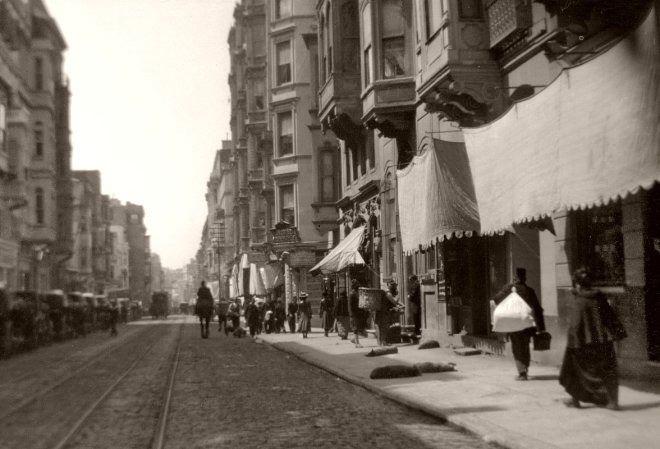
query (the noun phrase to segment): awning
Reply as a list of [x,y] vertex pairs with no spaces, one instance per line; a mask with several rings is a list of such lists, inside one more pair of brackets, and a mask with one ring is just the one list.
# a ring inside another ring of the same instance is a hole
[[218,281],[212,281],[208,282],[208,287],[211,292],[212,296],[217,299],[221,298],[220,297],[220,282]]
[[250,295],[257,296],[266,296],[266,289],[259,273],[258,266],[254,263],[249,264],[249,291]]
[[637,30],[604,53],[583,64],[564,71],[546,88],[531,98],[516,104],[503,116],[494,122],[479,128],[463,130],[476,190],[482,233],[488,234],[509,228],[514,223],[527,222],[563,209],[583,208],[600,205],[650,187],[660,179],[660,58],[654,10]]
[[262,280],[266,290],[271,290],[279,286],[284,284],[284,274],[280,263],[275,263],[273,264],[268,264],[264,266],[259,269]]
[[479,218],[472,179],[464,143],[444,141],[425,137],[426,142],[422,142],[422,153],[414,158],[411,164],[403,170],[397,171],[399,216],[401,228],[402,250],[407,253],[427,247],[436,241],[479,231]]
[[238,264],[234,264],[231,275],[229,281],[230,294],[230,298],[234,299],[239,297],[243,295],[242,284],[239,280],[239,272],[243,270],[239,270]]
[[365,263],[358,250],[362,241],[365,227],[361,226],[354,229],[316,265],[310,271],[311,274],[316,275],[320,273],[326,274],[338,272],[352,265],[364,265]]

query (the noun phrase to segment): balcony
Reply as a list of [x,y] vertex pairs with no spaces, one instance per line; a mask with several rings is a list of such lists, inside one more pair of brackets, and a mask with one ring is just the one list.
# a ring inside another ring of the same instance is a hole
[[266,113],[265,109],[260,111],[252,111],[247,113],[247,117],[245,120],[245,126],[258,126],[260,125],[265,127],[267,125],[266,120]]
[[[417,95],[426,106],[427,112],[437,113],[462,126],[476,126],[488,122],[502,110],[506,103],[500,70],[498,65],[491,55],[492,37],[496,43],[505,41],[511,37],[527,30],[526,26],[531,23],[530,17],[524,9],[526,2],[515,0],[495,0],[488,2],[485,12],[479,9],[469,11],[455,10],[456,4],[452,2],[445,18],[434,23],[427,38],[418,49],[418,60],[422,62],[417,78]],[[489,16],[494,24],[493,30],[489,28],[485,15]]]

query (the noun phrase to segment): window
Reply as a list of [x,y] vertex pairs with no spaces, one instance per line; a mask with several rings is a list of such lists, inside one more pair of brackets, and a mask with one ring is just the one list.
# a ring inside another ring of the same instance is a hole
[[344,153],[345,171],[345,182],[346,186],[349,186],[351,182],[351,173],[350,150],[348,146],[346,146],[345,149]]
[[280,211],[280,220],[288,223],[295,226],[295,209],[294,194],[293,185],[286,185],[280,187],[279,191]]
[[372,73],[372,30],[371,5],[369,2],[365,7],[362,13],[363,27],[363,48],[364,82],[365,88],[371,84],[373,78]]
[[621,208],[621,204],[618,202],[611,205],[574,212],[577,246],[578,264],[587,267],[592,275],[594,284],[604,286],[623,285],[625,280]]
[[43,66],[43,59],[40,57],[36,57],[34,61],[34,68],[35,80],[34,78],[35,86],[35,90],[39,91],[43,90],[44,73],[43,72],[44,67]]
[[329,77],[332,73],[333,69],[333,47],[332,45],[333,41],[332,34],[332,29],[329,25],[332,19],[331,3],[328,3],[326,16],[327,20],[325,24],[325,34],[326,62],[327,66],[326,70]]
[[253,89],[254,93],[253,98],[253,106],[255,110],[259,111],[265,109],[264,94],[264,82],[261,78],[254,81]]
[[399,0],[384,0],[381,5],[382,50],[383,64],[383,78],[392,78],[401,76],[406,74],[405,53],[405,31],[403,3]]
[[327,31],[327,27],[325,18],[322,14],[319,19],[320,26],[319,27],[320,48],[321,52],[320,61],[320,79],[321,83],[325,83],[326,77],[326,63],[327,59],[326,56],[327,52],[326,49]]
[[39,187],[35,191],[35,211],[36,223],[40,225],[44,224],[45,213],[44,210],[44,193],[43,189]]
[[293,127],[292,112],[285,112],[278,114],[278,131],[279,135],[278,139],[279,155],[280,157],[293,154]]
[[425,0],[425,15],[426,37],[427,39],[431,39],[440,29],[445,17],[447,13],[447,7],[446,0]]
[[88,251],[86,247],[81,247],[80,250],[80,266],[83,270],[87,267],[88,263]]
[[321,202],[332,202],[336,200],[334,175],[335,157],[335,150],[325,150],[320,153],[320,164]]
[[252,26],[251,31],[253,52],[253,56],[261,56],[265,55],[266,51],[266,36],[265,25],[261,23]]
[[276,44],[276,62],[277,66],[276,75],[276,84],[281,85],[292,81],[291,64],[291,45],[290,41],[287,41]]
[[34,131],[34,156],[37,158],[42,158],[44,153],[44,134],[41,128],[41,123],[37,121],[37,127]]
[[375,168],[375,148],[373,136],[373,132],[367,132],[366,145],[367,156],[369,168]]
[[291,16],[292,14],[292,0],[276,0],[275,5],[276,3],[275,10],[275,17],[278,19]]

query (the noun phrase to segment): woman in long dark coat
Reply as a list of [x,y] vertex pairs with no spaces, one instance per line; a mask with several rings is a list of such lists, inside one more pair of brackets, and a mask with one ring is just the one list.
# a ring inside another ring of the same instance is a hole
[[334,323],[333,310],[334,308],[332,299],[328,293],[324,292],[320,304],[320,316],[325,336],[328,337],[328,333],[333,327]]
[[567,346],[560,374],[560,383],[570,395],[571,399],[565,402],[567,406],[579,408],[581,402],[593,403],[611,409],[618,410],[618,379],[616,357],[614,342],[624,338],[626,334],[624,329],[604,294],[591,286],[591,280],[587,270],[582,268],[575,271],[573,278],[574,289],[573,290],[574,298],[570,312]]
[[299,297],[300,301],[298,305],[298,309],[299,317],[300,321],[299,326],[304,338],[307,338],[308,334],[311,329],[311,315],[312,317],[311,305],[307,301],[308,293],[300,293]]

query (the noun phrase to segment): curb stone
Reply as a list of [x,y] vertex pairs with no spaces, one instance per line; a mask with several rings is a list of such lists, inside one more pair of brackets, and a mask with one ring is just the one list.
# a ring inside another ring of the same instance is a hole
[[478,418],[448,414],[439,408],[417,402],[399,393],[391,392],[379,387],[372,382],[365,381],[336,368],[322,361],[311,358],[302,353],[287,348],[285,343],[270,342],[257,336],[255,340],[266,344],[284,353],[291,355],[308,364],[316,367],[348,382],[363,388],[379,396],[398,403],[406,407],[423,413],[461,430],[466,431],[499,448],[506,449],[560,449],[556,446],[539,440],[532,440],[527,436],[514,433],[500,426],[486,422]]

